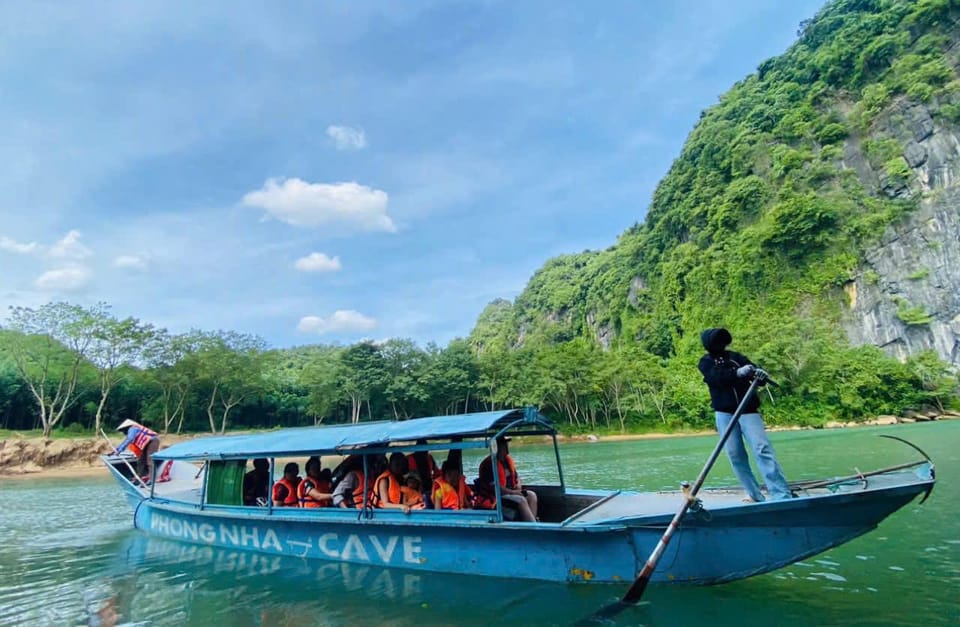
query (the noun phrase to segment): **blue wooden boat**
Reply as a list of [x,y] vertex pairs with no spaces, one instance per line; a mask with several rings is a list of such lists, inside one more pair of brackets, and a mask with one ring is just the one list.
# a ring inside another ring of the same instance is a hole
[[[177,444],[156,454],[155,475],[149,488],[130,481],[128,466],[112,455],[103,458],[134,507],[134,526],[152,535],[198,544],[277,555],[438,572],[577,582],[632,582],[685,496],[678,492],[599,491],[570,488],[564,482],[555,428],[544,416],[529,408],[392,422],[290,429],[257,434],[201,438]],[[407,514],[395,509],[298,508],[242,505],[240,484],[248,459],[269,458],[272,468],[289,459],[305,460],[310,455],[329,456],[362,455],[365,462],[396,451],[404,452],[482,449],[495,455],[497,438],[506,435],[552,437],[557,462],[558,484],[527,486],[539,494],[540,522],[513,521],[501,505],[493,510],[417,510]],[[856,476],[794,483],[797,499],[743,504],[741,492],[727,489],[702,490],[698,504],[689,511],[653,576],[653,581],[712,585],[768,572],[835,547],[874,529],[881,521],[922,494],[927,496],[935,484],[933,463],[923,460]]]

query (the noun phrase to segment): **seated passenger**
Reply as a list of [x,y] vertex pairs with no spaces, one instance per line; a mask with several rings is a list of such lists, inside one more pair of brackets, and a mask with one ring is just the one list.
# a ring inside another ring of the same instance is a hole
[[309,508],[327,507],[332,506],[332,487],[330,478],[331,474],[329,470],[322,470],[320,458],[312,455],[308,460],[305,467],[307,476],[300,482],[297,488],[297,494],[300,507]]
[[442,475],[433,482],[432,498],[434,509],[455,510],[468,509],[472,508],[473,493],[467,485],[459,466],[455,461],[448,458],[442,466]]
[[395,452],[390,456],[388,468],[381,473],[374,482],[369,497],[371,506],[375,508],[394,509],[400,509],[407,515],[412,508],[420,509],[424,507],[422,501],[419,506],[412,507],[401,502],[401,486],[408,471],[408,463],[405,455],[400,452]]
[[333,491],[333,506],[343,508],[362,508],[364,504],[364,496],[366,492],[366,483],[363,468],[363,457],[358,455],[348,457],[338,468],[338,471],[342,468],[344,473]]
[[[501,437],[497,439],[497,477],[503,502],[515,506],[524,521],[533,522],[537,520],[537,496],[535,492],[523,488],[518,475],[514,462],[510,456],[508,446],[509,438]],[[481,507],[492,509],[496,507],[494,500],[495,491],[491,457],[487,456],[481,463],[479,469],[479,477],[477,481],[478,492],[478,498],[482,503]]]
[[273,488],[272,499],[275,507],[295,507],[298,505],[297,492],[297,487],[301,480],[299,476],[299,465],[295,462],[290,462],[285,465],[283,477],[274,484]]
[[258,458],[253,460],[253,469],[245,474],[243,480],[243,504],[249,506],[266,505],[269,489],[270,482],[269,469],[269,461],[264,458]]
[[422,486],[420,478],[418,474],[414,472],[409,472],[404,479],[404,484],[401,488],[401,503],[405,504],[411,507],[424,505]]
[[[419,451],[407,455],[407,459],[409,468],[409,472],[416,472],[419,476],[421,485],[426,489],[440,475],[440,471],[434,458],[428,451]],[[427,444],[426,440],[421,439],[417,441],[418,446]],[[428,499],[427,506],[431,505]]]

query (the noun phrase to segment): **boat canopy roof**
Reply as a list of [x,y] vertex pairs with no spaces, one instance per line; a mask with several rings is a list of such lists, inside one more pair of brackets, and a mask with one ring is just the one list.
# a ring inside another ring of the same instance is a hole
[[261,457],[293,456],[326,452],[339,453],[362,447],[382,447],[394,442],[408,442],[458,437],[471,438],[484,438],[485,442],[512,428],[517,435],[553,434],[555,430],[549,420],[533,408],[528,408],[421,418],[399,421],[382,421],[345,425],[294,428],[251,434],[199,438],[176,444],[155,454],[156,459],[202,460],[207,459],[235,459]]

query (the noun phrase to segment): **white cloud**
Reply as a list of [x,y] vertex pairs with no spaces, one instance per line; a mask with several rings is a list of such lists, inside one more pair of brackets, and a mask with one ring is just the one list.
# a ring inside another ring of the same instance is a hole
[[299,332],[321,334],[336,332],[367,331],[376,327],[378,321],[353,310],[337,310],[330,316],[326,318],[315,316],[304,316],[299,322],[297,328]]
[[21,254],[29,254],[35,252],[40,248],[38,244],[34,242],[26,243],[20,243],[6,236],[0,236],[0,250]]
[[306,272],[332,272],[341,270],[341,264],[339,256],[331,258],[323,253],[314,252],[295,261],[294,265],[295,269]]
[[367,142],[365,133],[362,129],[358,129],[347,126],[331,125],[326,128],[327,135],[333,139],[338,150],[361,150],[367,146]]
[[80,242],[81,234],[78,230],[72,229],[66,235],[51,246],[48,251],[48,255],[55,258],[74,259],[82,259],[88,257],[91,253],[90,249]]
[[145,258],[141,256],[131,255],[122,255],[114,258],[114,265],[119,268],[126,268],[138,270],[145,270],[147,266],[147,263]]
[[89,281],[92,275],[91,271],[86,267],[77,265],[73,265],[51,270],[44,273],[34,281],[34,286],[38,289],[46,291],[74,291],[83,288]]
[[244,205],[263,209],[272,217],[295,226],[315,227],[320,225],[342,223],[362,230],[396,232],[396,226],[387,213],[388,193],[353,182],[342,182],[330,184],[309,183],[297,178],[279,179],[267,179],[262,189],[246,193],[241,201]]

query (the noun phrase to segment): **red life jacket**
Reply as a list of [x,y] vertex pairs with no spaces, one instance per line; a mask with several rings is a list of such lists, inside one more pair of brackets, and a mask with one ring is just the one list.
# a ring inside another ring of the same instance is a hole
[[301,507],[310,508],[328,507],[332,505],[332,498],[316,499],[307,494],[308,489],[314,489],[322,493],[331,493],[332,489],[330,481],[317,479],[313,478],[308,475],[297,486],[297,498]]
[[[497,473],[500,486],[512,489],[516,489],[519,484],[519,477],[512,457],[508,454],[505,459],[507,468],[497,459]],[[481,463],[479,473],[482,478],[485,475],[493,475],[489,469],[491,462],[491,457],[487,456]],[[491,492],[493,487],[491,483]]]
[[[274,506],[281,507],[294,507],[298,505],[297,488],[300,482],[298,477],[297,484],[291,482],[284,477],[274,484],[272,492],[272,497]],[[279,492],[278,488],[282,485],[287,489],[287,495],[281,500],[279,496]]]
[[158,437],[158,434],[148,428],[141,425],[138,425],[130,428],[139,429],[137,434],[129,445],[129,449],[138,457],[140,457],[152,439]]
[[[492,479],[491,457],[487,456],[481,463],[479,471],[480,479],[476,482],[477,492],[474,506],[479,509],[496,509],[495,492],[492,481],[486,481],[487,476]],[[512,489],[516,489],[519,484],[519,476],[511,456],[506,455],[506,467],[497,459],[497,473],[500,486]]]
[[374,482],[370,491],[369,500],[371,507],[378,508],[383,506],[379,494],[379,484],[382,479],[387,478],[389,482],[388,485],[388,502],[392,504],[400,504],[401,500],[401,486],[389,469],[381,473]]

